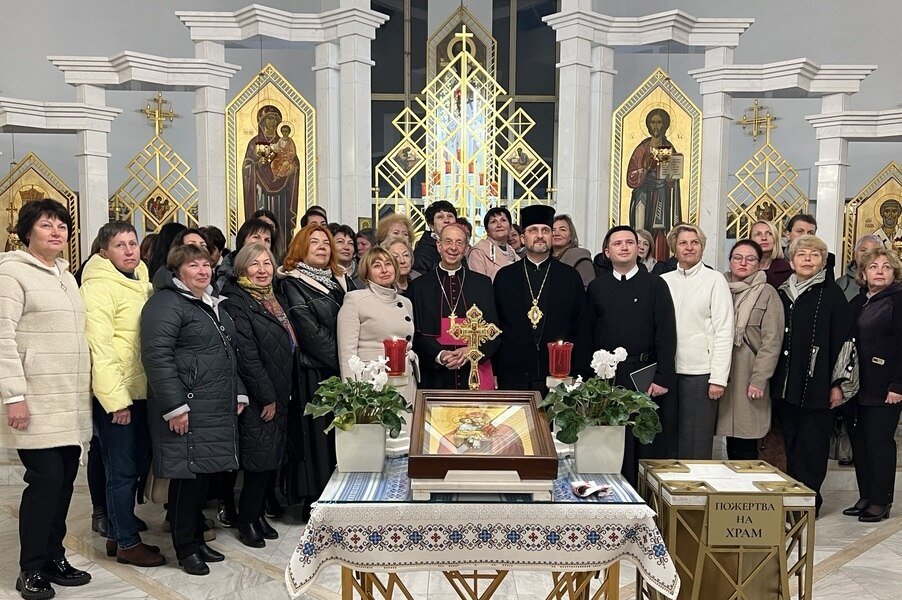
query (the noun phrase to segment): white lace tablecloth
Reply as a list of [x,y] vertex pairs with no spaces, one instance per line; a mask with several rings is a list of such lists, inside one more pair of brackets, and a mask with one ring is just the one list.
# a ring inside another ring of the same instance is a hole
[[[621,559],[636,565],[647,583],[671,599],[679,592],[679,576],[654,522],[654,513],[619,475],[574,474],[570,460],[561,460],[552,502],[534,502],[524,495],[435,495],[430,502],[411,502],[406,459],[389,459],[382,474],[334,473],[320,501],[313,508],[309,522],[287,568],[286,581],[290,595],[297,597],[311,586],[322,568],[335,563],[358,571],[381,572],[470,570],[597,571]],[[588,479],[614,486],[614,492],[609,498],[581,500],[571,494],[569,482],[575,479]]]

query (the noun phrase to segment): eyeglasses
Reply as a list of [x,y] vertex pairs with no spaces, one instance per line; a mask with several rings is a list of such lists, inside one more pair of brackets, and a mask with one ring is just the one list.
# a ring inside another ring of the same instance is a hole
[[758,262],[759,260],[757,256],[751,256],[731,255],[731,261],[738,263],[754,264]]

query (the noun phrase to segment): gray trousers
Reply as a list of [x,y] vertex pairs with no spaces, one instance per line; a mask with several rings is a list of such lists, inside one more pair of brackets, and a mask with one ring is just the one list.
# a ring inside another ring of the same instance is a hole
[[712,456],[713,441],[716,425],[718,401],[712,401],[708,396],[709,374],[693,375],[677,374],[678,428],[678,458],[692,460],[710,460]]

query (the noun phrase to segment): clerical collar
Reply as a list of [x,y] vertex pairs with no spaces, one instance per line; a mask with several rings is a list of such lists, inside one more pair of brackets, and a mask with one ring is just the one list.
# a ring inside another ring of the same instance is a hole
[[635,265],[631,270],[624,274],[622,274],[616,270],[616,269],[612,271],[614,278],[619,281],[623,280],[624,276],[626,280],[628,280],[635,276],[639,271],[638,265]]
[[458,265],[458,267],[452,271],[447,269],[441,265],[441,262],[438,266],[438,267],[442,272],[450,276],[456,275],[460,271],[462,267],[462,263]]
[[531,258],[527,255],[526,258],[527,262],[531,264],[537,271],[547,265],[550,258],[550,253],[545,259],[537,263]]

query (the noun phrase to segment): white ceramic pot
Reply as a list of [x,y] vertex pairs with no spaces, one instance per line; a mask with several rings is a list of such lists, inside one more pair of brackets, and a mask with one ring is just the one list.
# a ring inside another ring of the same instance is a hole
[[574,445],[575,468],[578,473],[620,473],[624,458],[625,426],[589,426],[579,433],[578,439]]
[[336,442],[337,468],[339,472],[381,472],[384,464],[386,447],[386,430],[382,424],[359,424],[353,426],[347,431],[336,428]]

